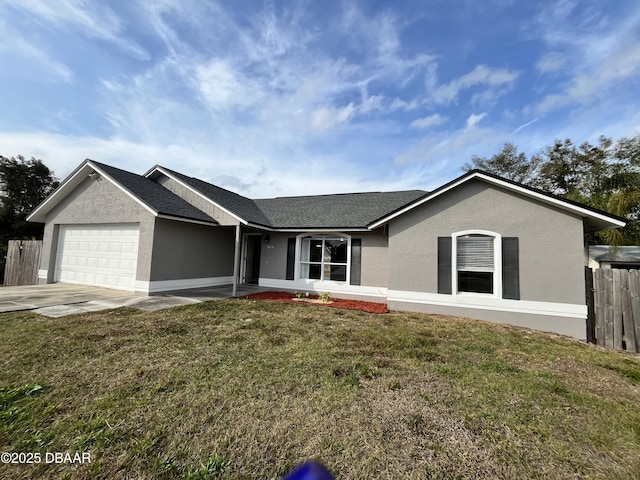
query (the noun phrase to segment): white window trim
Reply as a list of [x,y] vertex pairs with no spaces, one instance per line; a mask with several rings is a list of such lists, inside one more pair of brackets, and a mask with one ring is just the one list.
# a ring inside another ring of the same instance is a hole
[[[452,234],[452,242],[451,250],[452,258],[451,262],[452,270],[451,274],[452,280],[452,291],[454,295],[483,297],[488,298],[495,298],[502,299],[502,236],[498,233],[485,230],[476,230],[467,230],[456,232]],[[472,292],[458,292],[458,286],[457,263],[457,238],[465,235],[483,235],[493,237],[494,241],[494,259],[493,294],[478,293]]]
[[[296,281],[305,282],[310,284],[315,283],[341,285],[350,285],[351,263],[351,235],[340,232],[326,232],[308,232],[302,233],[296,236],[295,262],[294,269],[294,277]],[[345,237],[347,240],[347,252],[346,277],[345,281],[325,280],[320,280],[304,278],[301,278],[301,257],[302,239],[309,236],[313,237],[318,236]]]

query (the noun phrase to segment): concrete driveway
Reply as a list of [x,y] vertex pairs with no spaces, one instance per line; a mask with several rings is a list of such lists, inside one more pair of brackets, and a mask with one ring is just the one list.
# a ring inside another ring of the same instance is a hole
[[32,286],[0,287],[0,312],[6,312],[30,310],[40,314],[52,317],[59,317],[74,314],[130,306],[146,310],[155,310],[200,302],[203,298],[191,298],[180,296],[148,296],[122,291],[86,286],[57,283],[52,284]]
[[[70,284],[56,283],[43,285],[10,287],[0,286],[0,313],[5,312],[31,310],[35,313],[51,317],[56,317],[128,306],[148,311],[158,310],[210,300],[226,298],[230,298],[232,294],[230,286],[214,287],[208,287],[158,295],[148,296],[124,291]],[[241,285],[235,295],[239,297],[265,290],[256,286]]]

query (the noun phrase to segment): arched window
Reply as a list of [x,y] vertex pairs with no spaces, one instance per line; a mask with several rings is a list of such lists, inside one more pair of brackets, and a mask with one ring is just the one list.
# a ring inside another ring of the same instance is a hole
[[452,257],[452,279],[454,283],[453,292],[458,293],[465,293],[486,294],[500,297],[502,295],[501,288],[501,250],[500,235],[492,232],[480,231],[466,231],[453,234]]

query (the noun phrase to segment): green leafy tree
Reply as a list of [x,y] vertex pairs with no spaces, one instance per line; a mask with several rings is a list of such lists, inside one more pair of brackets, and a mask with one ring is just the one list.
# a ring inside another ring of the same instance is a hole
[[552,147],[548,147],[543,155],[543,162],[538,186],[568,198],[625,218],[630,222],[625,228],[599,232],[589,241],[614,245],[640,244],[640,231],[638,223],[640,219],[640,135],[632,139],[624,138],[615,142],[610,138],[600,137],[598,146],[586,142],[577,147],[568,139],[563,142],[557,141]]
[[501,151],[493,156],[489,159],[474,155],[470,163],[466,163],[463,167],[464,171],[469,171],[473,169],[479,169],[524,184],[532,184],[539,175],[539,169],[541,161],[540,157],[535,155],[530,158],[523,152],[518,152],[517,147],[511,143],[506,143]]
[[8,158],[0,155],[0,276],[4,276],[4,266],[8,241],[14,239],[42,238],[43,228],[41,224],[27,222],[26,217],[60,184],[53,173],[41,160],[33,158],[27,160],[21,156]]
[[472,162],[464,165],[464,169],[478,168],[564,197],[626,218],[629,223],[625,228],[599,232],[588,241],[616,245],[640,245],[640,134],[632,138],[623,138],[615,142],[610,138],[602,136],[596,146],[586,142],[577,146],[569,139],[555,141],[553,145],[547,147],[540,153],[529,158],[523,153],[518,153],[516,147],[511,144],[505,144],[503,150],[489,159],[473,156]]

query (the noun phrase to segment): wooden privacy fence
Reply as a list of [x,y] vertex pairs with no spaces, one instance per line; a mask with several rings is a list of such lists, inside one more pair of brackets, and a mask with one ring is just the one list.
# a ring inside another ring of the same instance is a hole
[[595,338],[596,344],[638,353],[640,352],[640,270],[602,269],[593,269],[593,307]]
[[10,240],[8,244],[7,258],[5,268],[4,285],[8,286],[31,285],[37,284],[38,272],[42,249],[42,240]]

